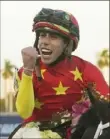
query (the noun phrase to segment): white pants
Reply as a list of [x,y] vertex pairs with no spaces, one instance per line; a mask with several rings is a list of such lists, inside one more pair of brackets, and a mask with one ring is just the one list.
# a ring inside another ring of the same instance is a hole
[[17,138],[21,139],[26,138],[24,139],[29,138],[42,138],[40,134],[39,129],[38,129],[35,127],[30,127],[32,128],[28,127],[22,127],[24,128],[20,128],[13,137],[13,139],[17,139],[15,138],[19,139]]
[[37,138],[35,139],[39,138],[37,139],[42,138],[47,138],[45,139],[49,138],[52,138],[61,139],[60,135],[58,133],[54,132],[53,132],[50,130],[39,131],[38,123],[31,122],[31,123],[26,124],[26,126],[19,129],[15,134],[12,139],[19,139],[17,138],[21,139],[25,138],[23,139],[30,138]]

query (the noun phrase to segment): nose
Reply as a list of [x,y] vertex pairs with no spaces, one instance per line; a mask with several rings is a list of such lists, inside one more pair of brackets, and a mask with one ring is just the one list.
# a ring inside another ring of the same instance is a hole
[[46,33],[44,39],[43,40],[44,44],[49,44],[50,40],[50,34],[48,33]]
[[51,41],[51,36],[49,32],[42,32],[39,37],[39,47],[41,45],[45,45],[46,46],[50,45]]

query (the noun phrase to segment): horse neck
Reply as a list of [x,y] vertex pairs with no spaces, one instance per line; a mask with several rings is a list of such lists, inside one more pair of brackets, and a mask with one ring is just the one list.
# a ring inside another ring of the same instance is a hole
[[101,100],[97,101],[94,105],[94,107],[98,116],[100,121],[102,121],[102,124],[106,124],[106,123],[110,122],[110,108],[108,107],[108,103],[103,101],[99,101]]
[[104,117],[102,120],[101,118],[102,124],[110,123],[110,115],[109,117]]

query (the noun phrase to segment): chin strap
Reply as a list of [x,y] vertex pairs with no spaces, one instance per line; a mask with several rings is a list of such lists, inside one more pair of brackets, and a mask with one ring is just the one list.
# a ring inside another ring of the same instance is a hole
[[107,124],[102,124],[102,120],[100,123],[101,124],[99,124],[93,139],[98,139],[98,138],[102,133],[103,129],[110,127],[110,122],[106,123]]

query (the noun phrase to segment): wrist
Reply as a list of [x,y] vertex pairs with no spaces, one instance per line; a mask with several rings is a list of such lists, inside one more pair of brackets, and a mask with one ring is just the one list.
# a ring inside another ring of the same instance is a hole
[[31,76],[33,72],[33,69],[25,68],[24,66],[23,70],[24,68],[24,73],[29,76]]

